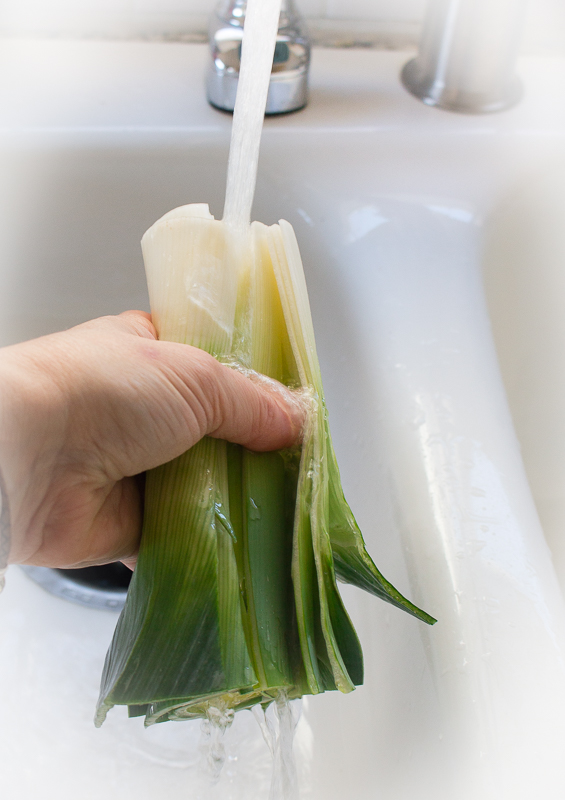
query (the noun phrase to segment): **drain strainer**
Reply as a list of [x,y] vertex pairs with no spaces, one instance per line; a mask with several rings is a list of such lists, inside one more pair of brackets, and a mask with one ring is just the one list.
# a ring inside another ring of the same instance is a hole
[[25,573],[34,581],[51,594],[74,603],[93,608],[114,611],[120,611],[124,606],[127,593],[127,588],[131,579],[132,572],[120,562],[96,567],[91,567],[79,569],[56,569],[34,566],[21,566]]

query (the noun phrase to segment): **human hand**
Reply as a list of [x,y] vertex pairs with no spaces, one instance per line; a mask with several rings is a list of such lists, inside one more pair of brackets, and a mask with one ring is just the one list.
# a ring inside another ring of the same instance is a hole
[[205,435],[226,439],[258,451],[279,449],[293,444],[302,428],[303,414],[292,393],[281,386],[253,380],[221,364],[205,352],[186,345],[158,341],[149,315],[136,310],[113,317],[103,317],[62,332],[0,350],[0,469],[9,506],[11,536],[9,562],[55,567],[80,567],[120,560],[134,567],[141,531],[142,509],[136,475],[179,456]]

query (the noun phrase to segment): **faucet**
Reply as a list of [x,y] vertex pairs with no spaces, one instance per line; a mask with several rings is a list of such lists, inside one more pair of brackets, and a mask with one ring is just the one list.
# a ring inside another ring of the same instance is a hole
[[404,86],[426,104],[454,111],[473,113],[486,113],[505,109],[518,102],[522,94],[522,85],[514,70],[518,51],[525,0],[430,0],[424,23],[418,55],[404,66],[401,75]]
[[[296,8],[293,0],[282,0],[280,19],[266,108],[266,114],[277,114],[298,110],[307,103],[307,87],[310,56],[310,43],[303,20]],[[220,0],[210,20],[209,36],[211,59],[206,82],[207,98],[211,105],[223,110],[233,111],[237,88],[243,31],[247,0]]]

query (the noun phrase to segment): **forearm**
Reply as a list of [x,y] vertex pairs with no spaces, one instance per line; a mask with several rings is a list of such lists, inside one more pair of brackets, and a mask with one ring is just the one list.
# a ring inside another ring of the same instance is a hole
[[9,505],[7,491],[1,470],[0,473],[0,591],[2,591],[4,584],[4,577],[8,562],[11,544],[10,517]]
[[[3,379],[2,384],[3,388],[2,393],[3,397],[0,397],[0,593],[4,587],[4,577],[8,564],[11,548],[11,531],[10,508],[7,486],[4,474],[6,467],[4,463],[7,447],[6,400],[7,389]],[[0,380],[4,377],[2,374],[2,360],[0,356]]]

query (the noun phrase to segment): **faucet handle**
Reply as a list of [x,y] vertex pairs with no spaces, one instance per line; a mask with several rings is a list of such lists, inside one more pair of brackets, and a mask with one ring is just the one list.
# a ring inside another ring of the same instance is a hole
[[[304,21],[292,0],[282,0],[280,19],[266,108],[266,114],[277,114],[298,110],[306,105],[308,93],[308,74],[310,59],[310,42]],[[211,105],[224,110],[233,111],[237,89],[246,6],[246,0],[220,0],[210,20],[209,37],[211,58],[206,81],[207,98]]]

